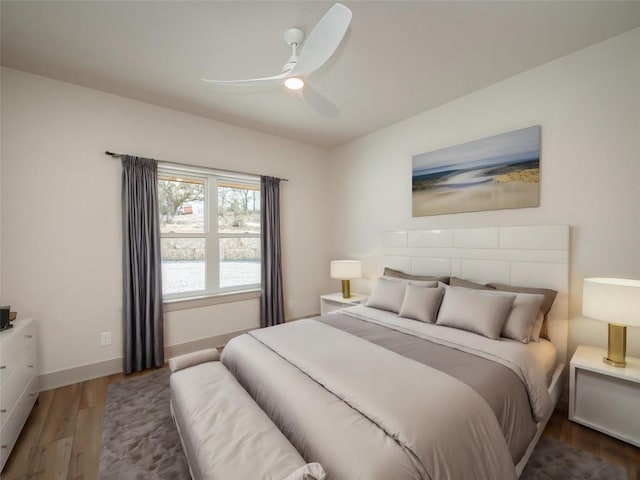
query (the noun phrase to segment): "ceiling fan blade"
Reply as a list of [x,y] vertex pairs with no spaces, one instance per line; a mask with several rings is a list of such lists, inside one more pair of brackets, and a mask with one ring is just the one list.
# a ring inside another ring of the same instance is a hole
[[339,117],[340,111],[337,106],[326,97],[316,90],[306,84],[302,90],[298,90],[299,94],[308,105],[320,115],[331,118]]
[[239,80],[223,80],[201,79],[202,81],[218,85],[239,86],[257,86],[268,85],[273,84],[290,76],[290,73],[281,73],[274,76],[268,77],[251,79]]
[[303,47],[293,71],[289,72],[289,76],[304,75],[310,74],[324,64],[333,54],[341,42],[346,32],[352,17],[352,13],[350,9],[340,3],[336,3],[321,19],[311,32],[303,43]]

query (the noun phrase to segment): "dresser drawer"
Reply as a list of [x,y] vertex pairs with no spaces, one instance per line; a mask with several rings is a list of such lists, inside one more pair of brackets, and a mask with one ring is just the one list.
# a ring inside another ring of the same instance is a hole
[[36,363],[36,350],[32,349],[8,379],[0,388],[0,427],[4,424],[6,420],[21,394],[25,391],[36,375],[35,369]]
[[29,386],[22,393],[14,407],[9,414],[5,422],[0,428],[0,470],[4,465],[7,459],[37,398],[37,380],[35,376]]
[[14,324],[14,329],[2,332],[2,346],[0,349],[0,385],[4,385],[4,382],[8,380],[14,371],[31,350],[35,350],[35,329],[33,321],[22,320],[17,320]]

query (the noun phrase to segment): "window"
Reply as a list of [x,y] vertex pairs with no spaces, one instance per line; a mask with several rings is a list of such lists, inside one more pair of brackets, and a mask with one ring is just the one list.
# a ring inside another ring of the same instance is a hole
[[237,178],[225,175],[164,169],[159,169],[158,186],[159,213],[160,217],[163,294],[165,299],[178,299],[260,288],[260,186],[258,178]]

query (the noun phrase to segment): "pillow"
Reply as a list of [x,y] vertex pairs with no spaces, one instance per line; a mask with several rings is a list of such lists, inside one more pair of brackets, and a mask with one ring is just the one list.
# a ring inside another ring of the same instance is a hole
[[205,349],[189,353],[169,359],[169,367],[172,373],[196,365],[207,362],[220,361],[220,352],[214,348],[212,349]]
[[541,332],[545,317],[542,311],[543,310],[539,310],[534,323],[530,337],[530,341],[539,342]]
[[[528,343],[531,338],[531,334],[537,318],[540,311],[540,307],[544,300],[544,296],[540,294],[533,294],[517,293],[510,312],[507,317],[501,333],[502,337],[514,339],[523,343]],[[501,292],[492,292],[492,294],[504,294]]]
[[434,323],[444,294],[444,288],[440,287],[436,288],[429,288],[408,284],[406,287],[404,299],[399,314],[402,317],[413,319],[428,323]]
[[557,295],[557,291],[551,289],[541,288],[519,287],[496,283],[491,283],[487,285],[501,291],[521,293],[538,294],[542,294],[545,298],[540,308],[543,313],[544,317],[543,323],[538,336],[532,336],[531,340],[538,341],[540,337],[548,339],[546,320],[546,316],[550,310]]
[[515,295],[497,295],[482,291],[458,287],[448,287],[444,296],[437,319],[436,324],[465,330],[476,333],[492,339],[498,339],[515,298]]
[[490,283],[486,285],[499,291],[533,294],[540,294],[544,296],[544,300],[540,308],[545,316],[547,315],[552,306],[557,295],[557,291],[551,289],[541,288],[521,287],[495,283]]
[[451,286],[462,287],[470,289],[481,290],[494,290],[495,288],[490,286],[478,283],[471,281],[458,278],[452,276],[449,283]]
[[410,284],[422,287],[434,287],[438,286],[438,281],[423,281],[407,279],[401,278],[384,276],[380,278],[390,281],[402,283],[406,285]]
[[449,276],[425,276],[408,274],[401,271],[385,267],[384,271],[383,276],[388,277],[392,277],[404,279],[408,280],[427,281],[439,281],[448,284],[449,282]]
[[406,285],[404,282],[394,281],[382,278],[379,278],[376,282],[372,291],[365,304],[367,307],[371,307],[398,313],[403,303]]
[[[529,343],[534,326],[540,312],[540,306],[544,300],[544,296],[540,294],[536,294],[516,293],[515,299],[501,332],[501,337],[510,338],[525,343]],[[486,293],[492,295],[504,295],[511,296],[509,292],[495,291],[487,291]]]

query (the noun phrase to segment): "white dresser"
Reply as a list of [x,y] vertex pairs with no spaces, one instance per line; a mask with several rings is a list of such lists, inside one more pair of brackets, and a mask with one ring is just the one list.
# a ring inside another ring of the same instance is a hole
[[38,396],[36,341],[36,326],[34,320],[26,318],[17,320],[13,322],[14,327],[0,332],[0,470],[4,467],[5,463]]

